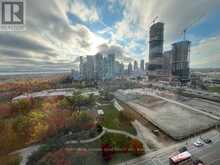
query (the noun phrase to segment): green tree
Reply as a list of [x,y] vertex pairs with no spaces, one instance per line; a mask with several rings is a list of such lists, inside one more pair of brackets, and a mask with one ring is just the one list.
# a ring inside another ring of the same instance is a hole
[[95,103],[95,98],[93,94],[91,94],[88,96],[86,96],[82,95],[82,93],[78,91],[74,91],[72,96],[66,97],[67,104],[68,103],[70,106],[72,111],[76,111],[80,112],[81,107],[84,106],[93,106]]
[[72,111],[76,111],[78,107],[79,112],[80,111],[80,107],[82,98],[83,96],[82,97],[81,92],[77,91],[74,91],[72,96],[66,97],[67,102],[70,104],[71,108]]

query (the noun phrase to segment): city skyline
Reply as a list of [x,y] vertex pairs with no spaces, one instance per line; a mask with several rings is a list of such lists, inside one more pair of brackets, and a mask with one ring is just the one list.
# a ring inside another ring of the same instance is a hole
[[220,40],[220,24],[218,20],[220,13],[218,10],[220,3],[218,0],[214,0],[211,2],[204,0],[199,0],[195,2],[189,1],[178,1],[170,0],[166,2],[159,0],[142,1],[140,0],[136,1],[124,0],[123,1],[113,0],[99,1],[101,0],[91,1],[86,0],[80,1],[74,0],[58,1],[47,0],[49,1],[26,1],[26,31],[22,32],[0,32],[0,72],[11,71],[27,71],[68,70],[73,68],[73,61],[78,57],[90,54],[94,55],[101,50],[99,48],[120,52],[122,57],[135,59],[139,61],[143,59],[148,63],[149,47],[148,40],[149,36],[148,33],[149,27],[155,17],[158,16],[158,21],[164,22],[166,27],[164,46],[165,51],[170,49],[170,45],[175,42],[183,39],[182,30],[199,19],[197,23],[190,28],[186,35],[187,39],[192,41],[191,54],[191,67],[195,68],[202,67],[218,67],[220,64],[219,60],[220,54],[219,44]]

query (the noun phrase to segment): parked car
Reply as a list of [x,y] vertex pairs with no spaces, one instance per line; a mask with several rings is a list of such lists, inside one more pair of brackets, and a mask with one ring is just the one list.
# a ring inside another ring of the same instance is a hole
[[201,139],[205,142],[204,143],[208,144],[212,143],[212,140],[208,138],[204,138],[206,139]]
[[195,165],[205,165],[201,160],[197,160],[192,163]]
[[183,146],[183,147],[179,149],[179,153],[182,153],[188,150],[186,146]]
[[204,145],[200,140],[197,141],[192,144],[197,147],[200,147]]

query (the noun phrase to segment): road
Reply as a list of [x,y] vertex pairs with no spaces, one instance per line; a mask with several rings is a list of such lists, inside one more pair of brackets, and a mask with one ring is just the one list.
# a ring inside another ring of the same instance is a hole
[[[220,138],[219,134],[211,138],[213,142],[212,144],[206,144],[202,147],[197,148],[192,145],[191,145],[187,147],[190,153],[192,153],[192,155],[202,160],[207,165],[219,165],[220,163]],[[120,165],[169,165],[168,157],[172,154],[176,152],[180,147],[180,145],[174,145],[174,146],[157,151],[153,153],[148,154],[136,159],[126,162],[125,162]],[[195,141],[194,138],[193,141]]]
[[220,163],[220,141],[216,142],[216,143],[209,146],[203,149],[198,152],[194,153],[194,155],[204,161],[204,163],[206,163],[208,165],[219,165]]

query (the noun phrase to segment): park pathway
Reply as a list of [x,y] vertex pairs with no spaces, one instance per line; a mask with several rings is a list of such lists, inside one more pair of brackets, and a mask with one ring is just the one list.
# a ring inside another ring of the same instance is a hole
[[[90,143],[95,141],[99,139],[106,133],[111,133],[124,135],[133,139],[137,139],[142,142],[142,143],[144,147],[145,151],[147,151],[147,147],[143,139],[137,136],[131,134],[125,131],[110,129],[103,127],[103,131],[97,136],[93,138],[85,140],[73,140],[65,142],[65,144],[73,144],[82,143],[80,144]],[[39,144],[37,145],[33,145],[29,147],[18,150],[11,153],[10,154],[10,155],[19,154],[22,158],[22,162],[21,160],[20,165],[26,165],[27,162],[29,157],[35,152],[39,150],[39,148],[44,144]]]

